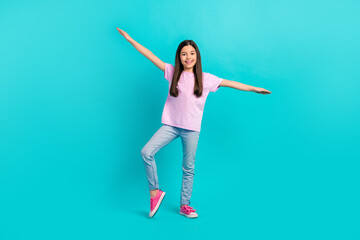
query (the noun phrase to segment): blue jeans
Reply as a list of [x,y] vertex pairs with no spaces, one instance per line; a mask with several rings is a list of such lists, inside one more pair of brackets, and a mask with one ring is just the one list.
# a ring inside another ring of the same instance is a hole
[[194,174],[195,158],[198,141],[200,132],[189,130],[168,125],[164,124],[160,128],[152,137],[146,144],[141,151],[142,158],[144,162],[149,188],[151,190],[159,189],[159,185],[158,181],[157,170],[154,155],[162,148],[178,137],[180,136],[182,141],[183,153],[183,158],[182,169],[183,173],[181,193],[180,204],[190,205],[190,200],[192,192]]

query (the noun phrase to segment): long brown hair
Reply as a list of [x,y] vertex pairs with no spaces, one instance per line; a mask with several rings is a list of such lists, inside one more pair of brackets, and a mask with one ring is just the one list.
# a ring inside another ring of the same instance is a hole
[[195,49],[197,57],[196,62],[193,68],[194,72],[195,79],[194,90],[194,95],[198,97],[202,96],[203,88],[201,58],[199,50],[196,44],[193,40],[183,40],[179,45],[176,52],[175,61],[175,65],[173,77],[170,89],[169,91],[171,96],[175,97],[179,96],[178,95],[177,85],[181,74],[184,69],[184,67],[180,59],[180,53],[181,49],[185,46],[190,45]]

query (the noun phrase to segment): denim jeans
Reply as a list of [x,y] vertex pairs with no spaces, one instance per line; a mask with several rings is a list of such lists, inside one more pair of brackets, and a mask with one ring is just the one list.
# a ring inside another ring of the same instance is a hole
[[190,200],[192,192],[194,174],[195,160],[196,151],[199,138],[200,132],[185,129],[163,124],[160,128],[152,137],[146,144],[141,151],[141,155],[144,162],[147,178],[150,191],[151,190],[159,189],[159,187],[156,164],[154,157],[157,152],[162,148],[178,137],[180,136],[182,141],[183,153],[183,157],[182,170],[183,172],[180,204],[190,205]]

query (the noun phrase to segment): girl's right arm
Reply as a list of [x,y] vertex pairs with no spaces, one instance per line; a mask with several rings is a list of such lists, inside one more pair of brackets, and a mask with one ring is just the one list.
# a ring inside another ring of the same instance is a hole
[[143,55],[147,58],[153,63],[160,69],[163,71],[165,71],[165,63],[162,61],[157,57],[149,50],[143,46],[138,43],[134,40],[124,31],[118,28],[117,29],[122,36],[129,42]]

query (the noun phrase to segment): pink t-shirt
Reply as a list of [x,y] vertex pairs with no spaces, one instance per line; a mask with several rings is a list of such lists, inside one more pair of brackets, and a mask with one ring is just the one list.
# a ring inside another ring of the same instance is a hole
[[[203,92],[201,97],[197,98],[193,92],[195,81],[194,73],[191,73],[183,71],[178,82],[178,97],[172,97],[169,92],[164,106],[161,123],[177,127],[200,132],[204,107],[206,99],[210,91],[215,92],[220,86],[222,79],[212,74],[203,72]],[[165,78],[169,83],[169,91],[174,73],[174,65],[166,63],[164,74]]]

